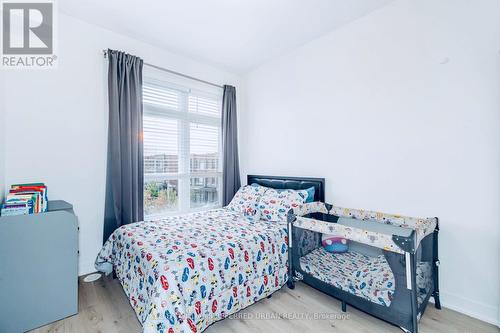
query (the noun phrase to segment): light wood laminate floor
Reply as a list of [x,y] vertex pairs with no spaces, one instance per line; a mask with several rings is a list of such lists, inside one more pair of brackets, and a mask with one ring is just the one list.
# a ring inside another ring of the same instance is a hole
[[[402,332],[400,329],[353,308],[348,306],[347,313],[342,313],[340,309],[340,302],[302,283],[298,283],[294,291],[285,287],[273,294],[272,298],[263,300],[239,312],[236,318],[229,318],[214,324],[207,329],[205,333],[231,333],[270,332],[274,333],[339,332],[352,333],[356,332],[379,333]],[[92,283],[79,282],[79,314],[31,331],[33,333],[63,332],[94,333],[137,333],[141,331],[141,327],[118,281],[108,277],[104,277],[97,281]],[[498,328],[454,311],[446,309],[437,310],[430,303],[419,324],[420,332],[461,333],[500,332]],[[307,318],[299,319],[305,315],[323,317],[318,319]],[[272,318],[262,318],[270,313]]]

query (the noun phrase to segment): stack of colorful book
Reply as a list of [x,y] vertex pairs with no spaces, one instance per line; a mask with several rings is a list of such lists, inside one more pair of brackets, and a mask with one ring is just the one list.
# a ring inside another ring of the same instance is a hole
[[12,185],[4,203],[1,208],[0,215],[3,216],[7,216],[31,214],[37,213],[46,212],[48,208],[47,188],[44,183],[31,183],[27,184],[18,184]]

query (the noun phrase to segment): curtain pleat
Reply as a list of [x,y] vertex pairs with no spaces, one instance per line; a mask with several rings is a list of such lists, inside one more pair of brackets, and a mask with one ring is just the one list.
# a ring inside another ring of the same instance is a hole
[[236,94],[235,87],[227,85],[225,85],[223,94],[222,115],[222,138],[223,160],[223,187],[222,196],[223,206],[227,205],[231,201],[235,194],[241,186],[239,166],[237,128],[237,117]]
[[108,87],[109,109],[108,146],[108,159],[107,168],[105,214],[103,241],[106,241],[115,229],[126,224],[143,220],[143,191],[144,183],[143,160],[143,142],[142,137],[143,127],[142,78],[143,59],[116,50],[108,50]]

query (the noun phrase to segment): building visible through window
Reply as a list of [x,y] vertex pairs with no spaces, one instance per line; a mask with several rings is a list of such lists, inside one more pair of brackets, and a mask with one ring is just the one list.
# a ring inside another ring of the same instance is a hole
[[220,129],[222,92],[211,87],[204,89],[198,86],[195,88],[156,78],[145,76],[143,86],[144,118],[144,206],[146,218],[215,207],[220,206],[221,181],[221,127]]

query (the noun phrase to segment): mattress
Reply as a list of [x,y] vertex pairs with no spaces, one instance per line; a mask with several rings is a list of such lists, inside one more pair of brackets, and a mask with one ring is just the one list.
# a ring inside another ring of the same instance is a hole
[[[334,253],[327,252],[323,247],[319,247],[308,254],[300,258],[301,269],[316,278],[324,282],[334,286],[342,290],[363,298],[374,303],[386,306],[390,306],[395,289],[395,283],[394,276],[387,261],[383,255],[373,256],[368,256],[358,252]],[[417,300],[419,307],[425,299],[432,288],[432,267],[430,262],[417,262],[416,272],[417,294]]]
[[390,306],[395,289],[395,283],[394,276],[387,261],[383,255],[372,257],[355,252],[337,253],[329,253],[323,247],[319,247],[305,256],[300,258],[301,269],[316,278],[335,287],[380,305]]
[[255,220],[225,209],[217,209],[208,211],[170,217],[156,221],[135,223],[120,227],[110,237],[101,250],[96,260],[96,268],[102,271],[109,271],[109,266],[113,266],[120,282],[146,333],[201,332],[212,323],[240,310],[271,294],[282,287],[287,280],[287,232],[285,223]]

